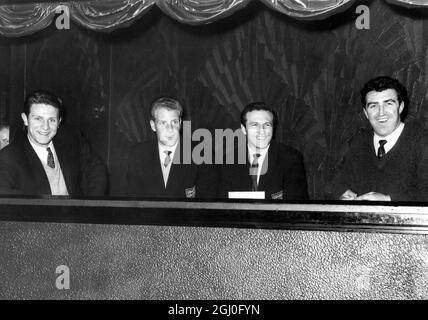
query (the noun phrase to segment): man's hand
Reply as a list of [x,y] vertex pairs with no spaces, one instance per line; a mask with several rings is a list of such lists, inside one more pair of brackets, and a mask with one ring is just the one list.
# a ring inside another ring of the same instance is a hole
[[355,200],[357,196],[358,195],[351,190],[349,189],[345,191],[342,195],[343,196],[340,196],[339,200]]
[[391,197],[389,195],[385,195],[380,193],[374,192],[370,192],[359,196],[355,198],[355,200],[359,200],[376,201],[391,201]]

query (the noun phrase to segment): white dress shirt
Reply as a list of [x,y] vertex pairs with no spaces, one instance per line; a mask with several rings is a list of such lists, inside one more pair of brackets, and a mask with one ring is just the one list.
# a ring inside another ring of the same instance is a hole
[[377,154],[378,149],[380,145],[379,146],[379,142],[380,140],[384,140],[388,141],[384,144],[385,154],[389,152],[394,146],[397,142],[404,128],[404,123],[400,123],[400,124],[392,133],[387,136],[383,137],[378,136],[375,132],[374,134],[373,141],[375,153]]
[[[270,145],[268,147],[262,150],[257,150],[259,151],[252,150],[248,145],[248,154],[250,165],[253,163],[254,159],[254,154],[260,154],[260,158],[259,156],[258,161],[257,182],[257,186],[259,183],[260,178],[262,167],[263,169],[263,164],[268,152]],[[263,172],[264,175],[267,172]]]
[[[65,181],[60,165],[54,146],[53,142],[51,141],[48,146],[43,147],[35,144],[28,138],[29,142],[36,153],[42,164],[46,174],[49,182],[52,195],[68,196],[69,194],[66,186]],[[47,148],[50,148],[54,158],[55,168],[50,168],[47,163],[48,153]]]
[[[178,140],[177,142],[174,146],[170,147],[158,143],[159,156],[164,182],[165,188],[166,188],[171,167],[174,157],[175,152],[178,145]],[[168,155],[164,152],[166,151],[170,151],[171,152],[169,156],[170,156],[171,160],[167,166],[165,168],[164,163],[167,156]]]
[[54,158],[54,160],[57,160],[57,158],[54,146],[52,140],[47,147],[42,147],[33,143],[30,139],[28,139],[30,143],[40,160],[40,161],[46,165],[47,165],[47,163],[48,153],[47,148],[50,148],[53,154]]

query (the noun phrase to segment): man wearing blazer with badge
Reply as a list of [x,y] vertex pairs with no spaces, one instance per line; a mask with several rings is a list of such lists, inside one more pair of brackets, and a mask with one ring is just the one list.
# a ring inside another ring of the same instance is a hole
[[195,198],[197,194],[198,166],[192,163],[184,163],[183,158],[183,152],[191,152],[191,150],[183,151],[180,136],[180,132],[182,121],[183,108],[177,100],[165,96],[154,101],[151,106],[151,116],[150,125],[152,130],[156,135],[156,139],[149,140],[138,144],[133,147],[130,152],[128,158],[125,189],[127,196],[155,198]]
[[272,139],[277,122],[276,113],[263,102],[257,102],[249,104],[245,107],[241,114],[241,129],[246,137],[246,163],[237,163],[239,149],[235,147],[234,154],[235,164],[230,164],[224,163],[220,168],[220,181],[218,191],[220,198],[227,198],[230,191],[265,191],[265,199],[276,200],[304,200],[308,198],[306,177],[302,155],[297,150],[273,140]]

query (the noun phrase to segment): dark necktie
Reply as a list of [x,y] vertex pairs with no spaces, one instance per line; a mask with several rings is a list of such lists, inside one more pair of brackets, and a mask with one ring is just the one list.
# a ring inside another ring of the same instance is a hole
[[253,155],[253,161],[250,167],[250,173],[252,181],[252,191],[257,191],[258,187],[257,181],[258,171],[259,165],[258,160],[261,154],[257,153]]
[[383,157],[385,155],[385,151],[384,146],[387,142],[387,140],[379,140],[379,145],[380,145],[378,149],[377,156],[379,159]]
[[55,164],[53,154],[49,146],[47,149],[48,154],[47,161],[47,165],[51,168],[55,168]]
[[164,167],[166,168],[169,164],[171,161],[170,153],[171,155],[172,151],[171,151],[165,150],[164,152],[166,155],[166,157],[164,161]]

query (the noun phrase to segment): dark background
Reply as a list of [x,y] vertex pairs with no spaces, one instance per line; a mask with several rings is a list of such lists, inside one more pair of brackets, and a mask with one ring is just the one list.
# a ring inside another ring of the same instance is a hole
[[70,30],[57,30],[54,23],[48,28],[33,35],[16,39],[0,38],[0,120],[9,120],[16,131],[21,129],[20,115],[24,98],[29,91],[39,88],[49,90],[62,97],[68,109],[66,123],[79,126],[108,165],[111,175],[111,194],[117,194],[123,167],[124,156],[131,145],[152,136],[149,124],[149,103],[158,96],[165,95],[176,97],[184,104],[193,129],[238,128],[240,111],[249,102],[263,100],[275,108],[279,117],[277,139],[298,149],[304,154],[310,194],[313,199],[321,199],[325,184],[330,180],[334,169],[347,149],[347,143],[359,128],[368,126],[359,101],[359,90],[368,79],[382,74],[398,77],[408,88],[410,99],[408,117],[426,123],[428,108],[424,103],[427,96],[428,69],[426,48],[428,44],[426,11],[406,9],[386,4],[382,1],[359,1],[370,7],[370,30],[358,30],[355,26],[355,6],[344,12],[320,22],[293,20],[253,0],[247,7],[228,18],[206,26],[190,26],[181,24],[164,15],[156,6],[130,27],[109,33],[94,32],[72,24]]

